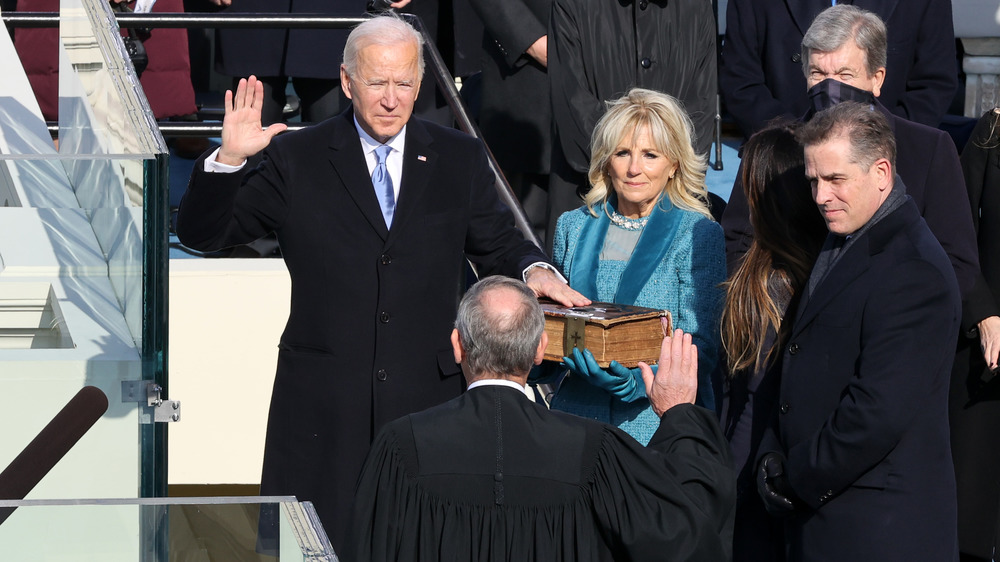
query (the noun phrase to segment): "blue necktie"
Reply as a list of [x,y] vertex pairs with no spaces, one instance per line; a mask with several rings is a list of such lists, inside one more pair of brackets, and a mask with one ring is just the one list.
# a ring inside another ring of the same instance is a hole
[[388,154],[392,150],[390,146],[384,145],[378,147],[374,152],[376,160],[376,166],[371,177],[373,186],[378,197],[382,212],[387,228],[391,227],[395,204],[395,198],[393,189],[392,180],[387,170],[386,161]]

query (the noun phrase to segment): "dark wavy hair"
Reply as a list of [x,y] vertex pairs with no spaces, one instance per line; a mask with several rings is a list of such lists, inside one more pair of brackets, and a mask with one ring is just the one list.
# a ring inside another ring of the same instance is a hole
[[[786,295],[796,295],[805,284],[827,232],[825,224],[812,198],[810,185],[805,176],[803,149],[795,137],[796,122],[772,124],[749,139],[743,149],[742,183],[750,211],[750,220],[754,230],[754,239],[739,268],[726,283],[726,301],[722,316],[721,336],[730,376],[750,367],[760,370],[768,364],[783,342],[782,319],[785,303],[776,301],[774,287]],[[770,346],[765,348],[764,337],[770,327],[779,335]]]

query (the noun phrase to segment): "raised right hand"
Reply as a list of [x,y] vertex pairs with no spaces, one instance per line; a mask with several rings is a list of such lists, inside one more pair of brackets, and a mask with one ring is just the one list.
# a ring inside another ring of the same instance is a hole
[[[698,377],[698,360],[697,347],[692,341],[692,336],[678,329],[671,335],[667,335],[662,342],[657,372],[654,374],[651,368],[645,362],[639,362],[647,397],[656,415],[661,416],[673,406],[685,403],[694,403],[697,395]],[[669,320],[661,319],[665,329]]]
[[231,90],[227,90],[225,97],[225,113],[221,138],[222,144],[216,159],[219,163],[236,166],[241,165],[249,157],[263,150],[275,135],[287,129],[287,124],[277,123],[263,129],[261,122],[261,111],[264,98],[263,83],[258,81],[254,75],[247,79],[240,79],[235,96]]

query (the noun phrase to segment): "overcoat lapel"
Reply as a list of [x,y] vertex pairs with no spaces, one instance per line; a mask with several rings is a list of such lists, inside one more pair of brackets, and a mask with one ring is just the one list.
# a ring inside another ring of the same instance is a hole
[[432,138],[421,122],[411,118],[407,125],[406,140],[404,150],[404,158],[399,195],[387,244],[391,244],[399,235],[399,233],[420,207],[419,202],[424,199],[424,195],[430,184],[430,179],[439,163],[438,154],[431,149]]
[[383,240],[387,238],[388,232],[367,168],[357,131],[354,126],[352,110],[348,110],[340,116],[331,142],[330,161],[334,171],[339,177],[345,189],[353,199],[363,217]]
[[849,248],[845,252],[815,289],[812,295],[804,298],[803,303],[799,306],[793,326],[792,338],[800,332],[839,294],[864,273],[868,270],[870,259],[870,232],[861,237]]

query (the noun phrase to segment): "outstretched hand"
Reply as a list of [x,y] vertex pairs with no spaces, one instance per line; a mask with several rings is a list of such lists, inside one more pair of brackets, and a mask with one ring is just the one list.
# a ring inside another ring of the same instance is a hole
[[264,98],[263,85],[254,75],[247,79],[240,79],[235,95],[228,89],[225,96],[225,113],[221,138],[221,147],[216,159],[220,163],[230,165],[242,165],[247,158],[263,150],[275,135],[287,129],[286,124],[276,123],[264,129],[261,122],[261,111]]
[[[673,334],[665,337],[661,345],[661,351],[658,363],[658,369],[655,374],[648,364],[641,362],[639,364],[646,389],[646,394],[655,413],[659,416],[675,405],[686,403],[694,403],[697,395],[698,373],[698,357],[696,345],[692,343],[692,336],[678,329]],[[666,329],[668,321],[663,318],[662,323]]]

